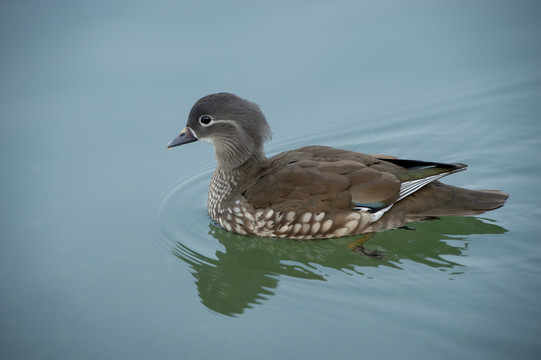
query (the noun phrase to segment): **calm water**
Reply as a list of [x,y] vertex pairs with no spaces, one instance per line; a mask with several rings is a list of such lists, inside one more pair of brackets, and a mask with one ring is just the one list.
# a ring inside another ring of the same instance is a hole
[[[11,1],[0,5],[1,78],[0,87],[0,151],[2,170],[0,268],[0,358],[5,359],[355,359],[359,358],[482,359],[538,359],[541,355],[541,248],[539,244],[541,123],[541,5],[534,1],[477,1],[382,3],[340,2],[133,2]],[[349,238],[312,242],[260,239],[233,235],[214,226],[205,211],[206,192],[215,163],[211,146],[199,142],[166,152],[165,145],[183,128],[190,106],[201,96],[218,91],[231,91],[262,105],[275,136],[265,149],[269,155],[300,146],[316,144],[431,161],[468,163],[469,170],[445,179],[450,184],[479,189],[501,189],[512,195],[505,207],[478,217],[451,217],[377,234],[366,247],[386,253],[386,260],[365,259],[348,250]]]

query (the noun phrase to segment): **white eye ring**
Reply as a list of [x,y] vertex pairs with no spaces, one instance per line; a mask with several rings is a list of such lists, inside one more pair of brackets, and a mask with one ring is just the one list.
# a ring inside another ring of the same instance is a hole
[[214,120],[208,115],[203,115],[199,117],[199,122],[202,126],[207,127],[213,124]]

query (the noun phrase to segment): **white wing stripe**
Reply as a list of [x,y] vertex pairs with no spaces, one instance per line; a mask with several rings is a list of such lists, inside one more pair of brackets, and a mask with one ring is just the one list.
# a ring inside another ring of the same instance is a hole
[[448,173],[444,173],[435,175],[420,179],[405,182],[401,184],[400,192],[397,201],[399,201],[404,198],[420,189],[426,185],[443,177],[450,174]]

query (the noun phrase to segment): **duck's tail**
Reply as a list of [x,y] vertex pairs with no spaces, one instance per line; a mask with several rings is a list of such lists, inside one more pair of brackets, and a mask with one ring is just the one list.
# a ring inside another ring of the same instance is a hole
[[433,200],[429,202],[430,206],[425,207],[424,211],[419,209],[418,215],[427,216],[453,216],[476,215],[502,207],[510,195],[498,190],[473,190],[457,187],[437,182],[433,184],[431,191],[425,191],[419,192],[418,196],[429,196]]
[[498,190],[473,190],[452,186],[437,181],[426,186],[422,189],[412,194],[395,204],[390,215],[387,220],[391,224],[397,225],[399,220],[405,223],[434,219],[443,216],[455,216],[476,215],[502,207],[505,203],[509,195]]

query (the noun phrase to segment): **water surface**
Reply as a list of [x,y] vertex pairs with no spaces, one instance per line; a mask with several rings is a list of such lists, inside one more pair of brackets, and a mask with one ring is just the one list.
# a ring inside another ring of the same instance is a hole
[[[0,264],[0,354],[2,359],[177,359],[252,359],[439,358],[537,359],[541,354],[540,268],[538,159],[541,149],[541,7],[533,1],[448,2],[414,1],[406,4],[253,2],[81,2],[51,1],[2,4],[0,31],[2,48],[0,98],[2,178]],[[469,170],[445,178],[446,183],[477,189],[500,189],[512,195],[505,207],[476,217],[449,217],[376,234],[365,246],[387,254],[384,260],[364,258],[348,250],[351,237],[314,242],[240,237],[216,227],[205,212],[206,193],[215,163],[210,145],[196,142],[167,152],[165,146],[184,126],[190,107],[199,97],[217,91],[230,91],[261,104],[273,131],[274,139],[265,146],[268,155],[306,145],[325,145],[369,153],[385,153],[409,159],[468,163]]]

